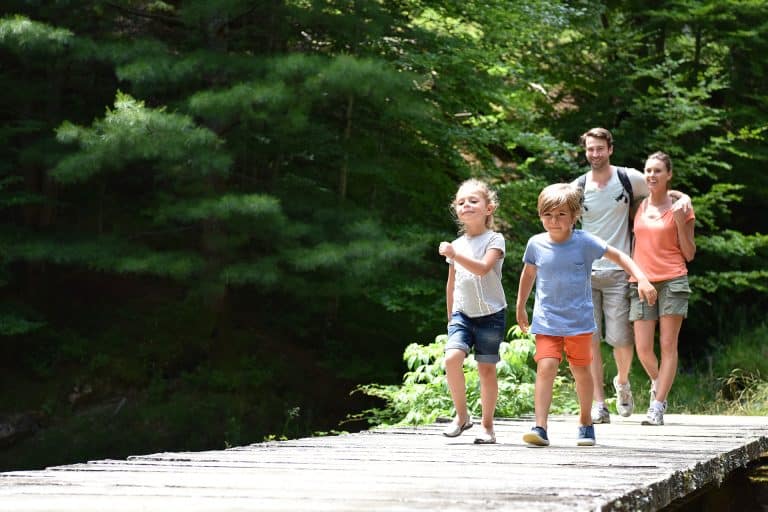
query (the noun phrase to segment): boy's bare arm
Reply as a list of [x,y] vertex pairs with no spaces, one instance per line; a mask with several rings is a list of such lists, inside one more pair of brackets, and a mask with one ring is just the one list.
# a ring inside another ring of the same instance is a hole
[[520,277],[516,305],[516,322],[523,332],[527,332],[529,326],[526,305],[528,299],[532,291],[538,269],[533,265],[525,264]]
[[657,293],[654,286],[649,281],[640,267],[625,253],[611,246],[608,246],[605,253],[605,257],[611,261],[619,265],[628,273],[638,281],[638,292],[641,300],[647,301],[649,305],[655,304],[657,297]]

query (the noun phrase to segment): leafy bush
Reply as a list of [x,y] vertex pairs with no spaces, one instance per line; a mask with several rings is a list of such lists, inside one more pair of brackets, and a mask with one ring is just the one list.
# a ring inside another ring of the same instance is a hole
[[[404,376],[402,385],[390,385],[370,384],[358,386],[354,391],[385,400],[385,407],[368,409],[353,417],[353,419],[366,419],[370,424],[380,426],[424,424],[434,422],[440,417],[452,417],[454,413],[453,404],[445,382],[444,349],[447,338],[446,334],[441,334],[429,345],[413,343],[406,347],[403,357],[408,369]],[[501,360],[497,365],[499,394],[495,415],[499,417],[513,417],[532,412],[534,405],[535,364],[533,358],[535,343],[532,335],[524,334],[515,326],[508,330],[506,340],[500,347]],[[569,373],[565,372],[555,380],[552,413],[569,413],[579,410],[573,387],[573,383]],[[476,360],[471,354],[465,361],[464,369],[470,415],[481,416],[481,409],[479,379]]]
[[[768,348],[764,343],[768,330],[768,324],[749,325],[746,320],[733,323],[738,324],[727,337],[718,340],[717,348],[706,351],[700,345],[690,349],[694,355],[689,357],[680,357],[678,372],[668,398],[670,413],[732,415],[768,415]],[[635,397],[636,412],[641,412],[648,402],[649,379],[636,358],[630,376]],[[605,370],[607,378],[615,374],[615,366],[607,347],[603,343],[603,359],[606,365]],[[681,345],[699,341],[689,338],[680,340]],[[612,404],[616,401],[611,397],[606,401]],[[712,316],[717,317],[721,312],[713,312]],[[719,324],[725,320],[716,319]]]

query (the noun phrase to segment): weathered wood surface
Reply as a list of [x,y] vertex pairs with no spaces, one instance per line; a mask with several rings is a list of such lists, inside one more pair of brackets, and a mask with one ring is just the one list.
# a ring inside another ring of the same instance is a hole
[[668,414],[662,427],[640,426],[641,414],[624,419],[612,414],[613,424],[596,426],[597,446],[576,447],[576,417],[552,417],[550,424],[551,447],[535,448],[524,446],[520,436],[532,426],[530,418],[497,420],[497,445],[473,445],[475,427],[454,440],[441,436],[441,424],[415,428],[384,429],[345,435],[255,444],[221,451],[164,453],[54,467],[43,470],[0,473],[0,511],[90,512],[147,511],[411,511],[508,510],[523,511],[624,510],[653,511],[708,484],[721,482],[731,471],[744,466],[768,450],[768,418],[762,417],[703,416]]

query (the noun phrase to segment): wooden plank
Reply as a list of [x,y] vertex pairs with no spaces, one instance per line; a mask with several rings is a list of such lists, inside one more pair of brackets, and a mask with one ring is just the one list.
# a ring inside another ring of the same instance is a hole
[[125,460],[106,460],[48,468],[44,470],[0,473],[0,510],[25,511],[226,511],[248,510],[271,511],[305,510],[330,511],[468,510],[477,508],[542,511],[603,510],[653,511],[708,484],[721,482],[729,473],[768,452],[768,426],[764,417],[668,415],[664,427],[640,426],[641,414],[626,418],[612,416],[613,424],[596,426],[597,446],[576,447],[576,417],[552,417],[549,430],[552,446],[545,448],[526,447],[520,437],[531,427],[531,418],[497,420],[497,445],[473,445],[473,428],[457,439],[447,439],[441,435],[442,425],[374,430],[353,434],[262,443],[218,451],[163,453],[133,456]]

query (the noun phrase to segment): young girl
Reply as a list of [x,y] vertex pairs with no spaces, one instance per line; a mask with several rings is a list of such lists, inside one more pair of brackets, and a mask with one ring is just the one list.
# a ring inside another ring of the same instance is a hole
[[499,347],[505,333],[507,305],[501,281],[502,265],[505,253],[505,240],[501,234],[493,231],[493,215],[498,205],[497,195],[482,181],[472,179],[461,183],[452,205],[462,235],[451,243],[443,241],[439,246],[439,254],[445,256],[449,266],[446,293],[448,320],[448,339],[445,349],[446,379],[457,415],[442,434],[454,438],[473,426],[467,406],[463,363],[470,350],[474,348],[481,388],[482,430],[475,438],[475,444],[490,444],[496,442],[493,421],[498,392],[496,364],[500,360]]
[[[678,358],[677,348],[679,331],[687,312],[690,289],[688,283],[686,262],[693,260],[696,250],[694,235],[695,216],[692,208],[675,208],[667,193],[672,175],[672,164],[669,156],[662,152],[651,154],[646,162],[644,172],[650,194],[640,205],[634,220],[635,244],[633,258],[645,271],[658,293],[658,305],[646,305],[633,295],[630,308],[630,320],[634,321],[635,340],[638,357],[651,380],[651,400],[644,425],[663,425],[663,415],[666,409],[666,400],[676,374]],[[659,322],[661,363],[657,360],[654,350],[654,338],[657,320]]]
[[[640,297],[655,302],[654,289],[638,266],[626,254],[609,245],[603,240],[583,230],[573,230],[581,211],[581,192],[577,187],[567,184],[556,184],[545,187],[539,195],[537,208],[545,232],[532,236],[528,241],[523,258],[524,266],[520,279],[516,307],[516,318],[521,330],[535,333],[537,372],[534,392],[536,425],[523,436],[523,441],[531,445],[548,446],[547,423],[554,382],[564,349],[574,378],[580,406],[580,425],[578,431],[577,446],[591,446],[595,444],[595,433],[590,409],[593,392],[593,383],[590,368],[592,356],[592,335],[596,328],[591,291],[591,271],[593,261],[604,256],[619,266],[638,280]],[[526,303],[535,282],[536,287],[533,321],[529,327]]]

